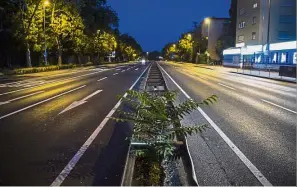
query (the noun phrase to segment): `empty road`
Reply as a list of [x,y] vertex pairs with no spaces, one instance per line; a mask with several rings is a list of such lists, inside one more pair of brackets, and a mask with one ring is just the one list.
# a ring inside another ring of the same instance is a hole
[[2,77],[0,81],[0,144],[1,148],[0,181],[1,185],[85,185],[119,185],[128,143],[125,139],[131,132],[127,126],[116,126],[113,120],[108,121],[107,116],[113,113],[113,108],[118,106],[118,95],[122,95],[130,88],[137,86],[136,82],[148,65],[137,64],[125,65],[110,68],[80,69],[41,73],[33,78],[29,76],[24,76],[16,78]]

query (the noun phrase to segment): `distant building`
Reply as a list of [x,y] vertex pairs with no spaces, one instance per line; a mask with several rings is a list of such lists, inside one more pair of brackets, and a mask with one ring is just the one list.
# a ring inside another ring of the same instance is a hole
[[281,42],[292,41],[296,40],[296,0],[238,0],[237,5],[237,18],[236,41],[236,47],[244,47],[248,45],[264,45],[267,43],[274,43]]
[[202,22],[201,23],[201,33],[202,37],[207,37],[208,41],[207,47],[207,51],[210,56],[211,59],[214,60],[220,60],[220,56],[217,54],[216,49],[216,45],[219,38],[223,35],[228,33],[228,31],[230,23],[230,19],[228,18],[221,18],[209,17],[211,18],[207,18]]

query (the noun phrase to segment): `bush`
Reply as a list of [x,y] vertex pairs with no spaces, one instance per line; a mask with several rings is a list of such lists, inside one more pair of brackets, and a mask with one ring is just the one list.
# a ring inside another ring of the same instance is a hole
[[11,71],[5,72],[5,74],[21,74],[36,73],[40,72],[53,71],[63,69],[70,69],[76,67],[76,65],[72,64],[64,64],[66,65],[57,66],[53,66],[39,67],[23,68],[21,68],[15,69]]
[[206,54],[201,54],[200,56],[199,54],[198,60],[198,64],[207,64],[207,58],[208,58]]

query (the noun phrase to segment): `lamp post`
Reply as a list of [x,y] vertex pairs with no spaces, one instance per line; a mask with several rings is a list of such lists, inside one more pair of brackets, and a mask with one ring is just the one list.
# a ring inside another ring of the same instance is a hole
[[[205,18],[205,20],[204,20],[207,25],[208,25],[208,39],[207,37],[208,41],[208,45],[209,43],[210,32],[211,18]],[[209,63],[209,55],[210,57],[209,53],[207,53],[208,55],[207,59],[207,63]]]
[[43,2],[44,16],[44,58],[46,67],[48,65],[47,56],[47,51],[46,36],[46,32],[45,34],[46,30],[45,31],[46,24],[45,24],[46,22],[46,14],[45,16],[46,11],[45,10],[46,6],[49,6],[49,2],[50,1],[46,0]]
[[205,22],[208,26],[208,39],[210,35],[210,28],[211,22],[211,18],[205,18],[204,22],[205,20]]

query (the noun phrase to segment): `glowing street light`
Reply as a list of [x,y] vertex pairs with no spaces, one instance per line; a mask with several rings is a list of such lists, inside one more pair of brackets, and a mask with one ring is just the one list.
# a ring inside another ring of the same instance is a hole
[[210,24],[211,20],[211,18],[205,18],[205,20],[204,20],[206,24]]
[[204,22],[208,25],[208,35],[207,40],[210,36],[210,30],[211,22],[211,18],[205,18]]
[[46,0],[43,2],[44,6],[49,6],[50,2],[47,0]]

